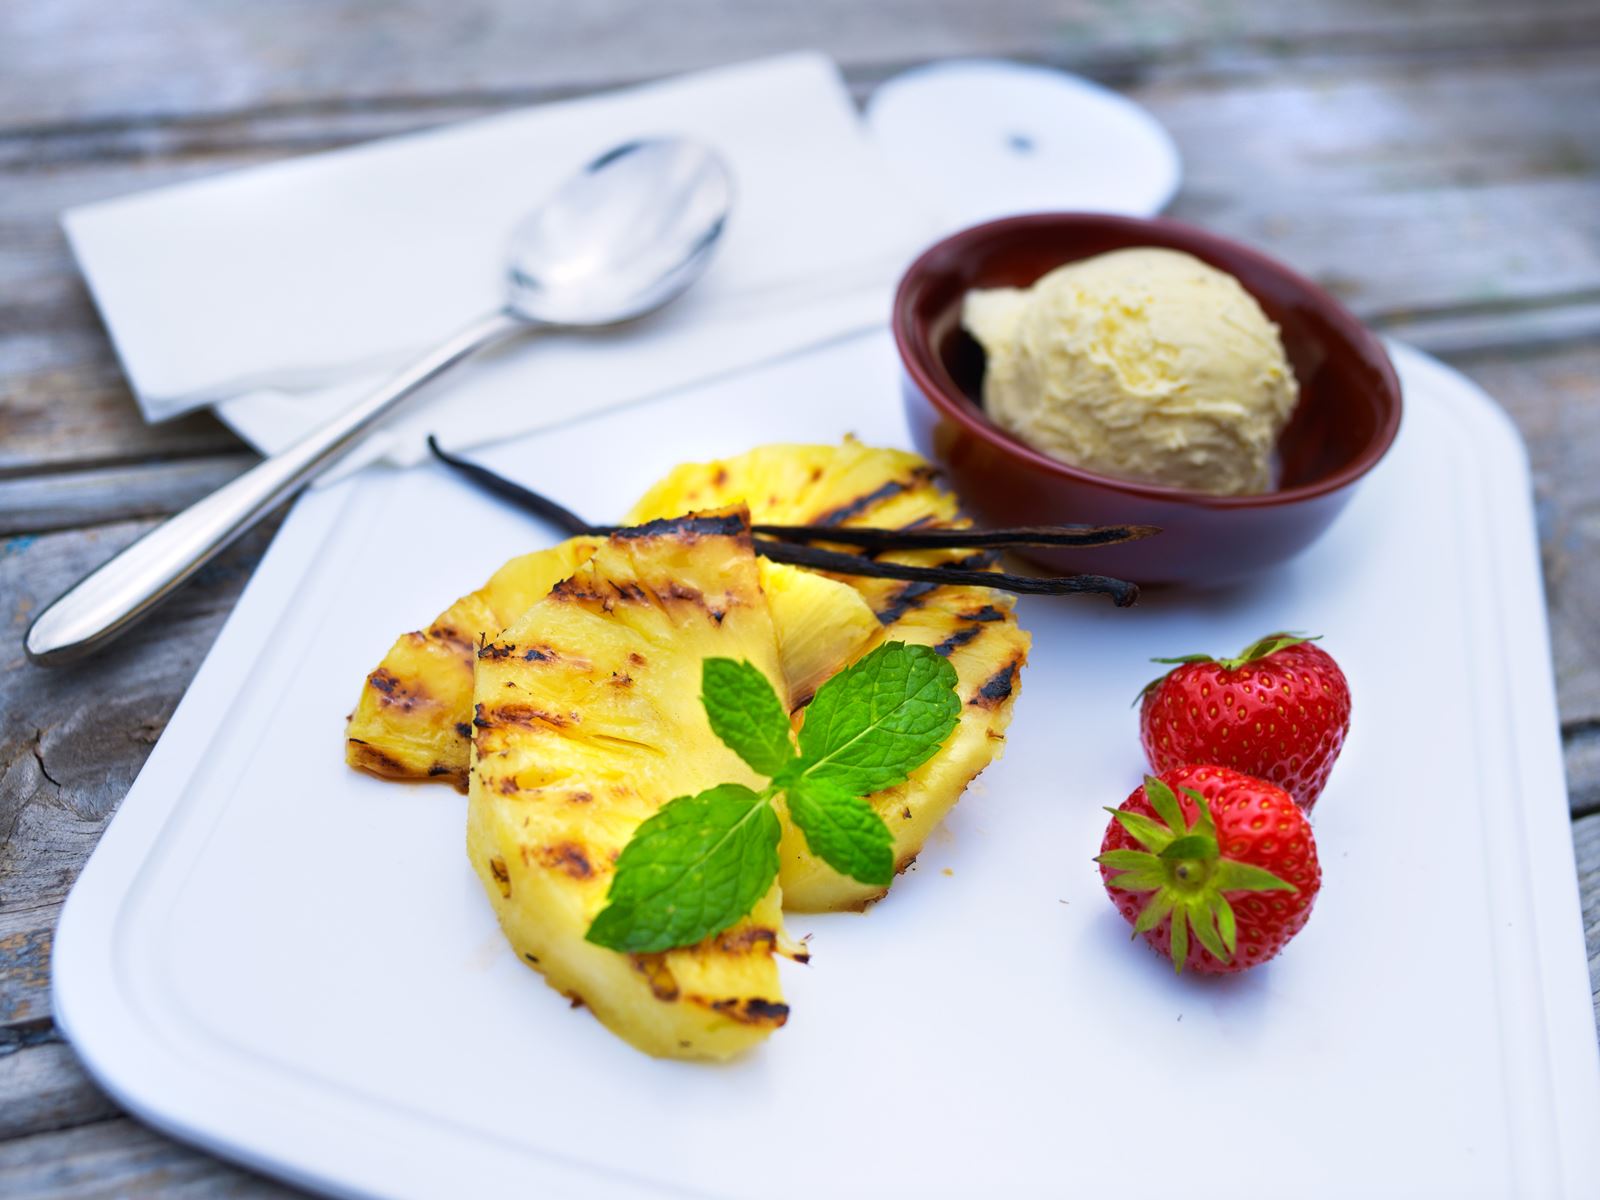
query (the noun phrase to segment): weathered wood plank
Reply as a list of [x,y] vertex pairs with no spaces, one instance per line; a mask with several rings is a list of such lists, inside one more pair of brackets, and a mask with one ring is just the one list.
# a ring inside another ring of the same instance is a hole
[[1398,314],[1373,322],[1381,331],[1441,357],[1466,360],[1550,350],[1566,345],[1600,341],[1600,301],[1541,302],[1522,306],[1515,305],[1483,311],[1455,310],[1431,314]]
[[1569,785],[1580,811],[1600,803],[1600,608],[1595,598],[1600,595],[1600,479],[1595,460],[1600,450],[1600,347],[1590,343],[1555,353],[1524,353],[1481,358],[1466,356],[1458,364],[1504,406],[1516,422],[1528,446],[1534,480],[1558,691],[1563,722],[1568,728]]
[[1360,65],[1341,63],[1312,68],[1296,63],[1229,80],[1157,78],[1124,90],[1152,110],[1180,143],[1206,149],[1185,160],[1186,185],[1198,194],[1251,192],[1272,196],[1319,196],[1326,203],[1353,192],[1395,191],[1451,185],[1465,187],[1524,178],[1590,175],[1600,169],[1600,135],[1591,116],[1600,95],[1600,72],[1592,46],[1553,47],[1524,55],[1498,54],[1482,61],[1437,61]]
[[0,1141],[80,1126],[118,1115],[120,1109],[88,1077],[69,1045],[52,1036],[49,1040],[42,1040],[8,1049],[0,1047]]
[[[1593,97],[1593,47],[1600,37],[1600,15],[1591,38],[1575,41],[1549,40],[1519,54],[1502,45],[1489,54],[1456,58],[1425,50],[1399,59],[1310,59],[1279,52],[1241,72],[1237,58],[1209,55],[1179,71],[1155,65],[1133,72],[1110,70],[1111,82],[1156,113],[1181,140],[1203,145],[1225,139],[1267,180],[1344,190],[1363,179],[1362,153],[1376,139],[1386,152],[1373,165],[1382,167],[1390,187],[1449,178],[1464,185],[1482,179],[1484,164],[1521,163],[1511,174],[1572,174],[1592,165],[1593,123],[1585,120]],[[207,170],[206,160],[251,150],[268,157],[307,153],[583,94],[588,88],[563,86],[477,93],[402,93],[362,102],[342,96],[216,112],[192,112],[144,121],[133,119],[0,131],[0,169],[40,174],[75,162],[117,160],[190,172]],[[864,66],[845,62],[845,78],[859,100],[905,64],[883,62]],[[1191,161],[1191,176],[1204,183],[1210,169],[1226,181],[1228,159]],[[1277,123],[1292,123],[1301,135],[1288,141],[1270,135]],[[1104,77],[1091,58],[1073,69]],[[1252,129],[1251,138],[1239,140],[1240,127]],[[664,67],[649,73],[652,78],[672,73]]]
[[[41,285],[40,292],[61,288],[69,298],[58,304],[47,297],[10,304],[0,298],[0,480],[45,466],[56,469],[241,452],[243,443],[208,412],[190,414],[156,426],[143,422],[95,312],[75,280],[58,278]],[[58,273],[72,270],[63,246],[59,247]],[[54,327],[31,335],[21,331],[23,325],[37,323]],[[7,247],[0,232],[0,258]]]
[[103,1200],[110,1197],[161,1197],[171,1200],[193,1197],[284,1198],[302,1194],[178,1144],[127,1118],[117,1118],[66,1130],[0,1142],[0,1195],[48,1200]]
[[1225,196],[1184,192],[1172,214],[1256,245],[1321,282],[1368,322],[1398,322],[1467,305],[1486,313],[1500,307],[1515,312],[1544,297],[1600,299],[1600,177],[1583,177],[1343,196],[1325,203],[1306,195],[1256,194],[1245,188]]
[[1600,814],[1583,817],[1574,824],[1574,840],[1583,910],[1583,919],[1589,963],[1591,991],[1593,995],[1597,1025],[1600,1025]]
[[132,782],[233,605],[278,524],[274,519],[228,550],[144,626],[88,664],[46,671],[26,664],[20,640],[34,612],[150,525],[148,521],[116,523],[91,530],[11,539],[0,544],[0,598],[6,610],[0,621],[0,1026],[48,1017],[48,958],[58,908],[111,815]]
[[1593,723],[1582,723],[1568,728],[1564,735],[1565,758],[1571,808],[1574,813],[1585,817],[1600,813],[1600,726]]
[[1595,41],[1597,13],[1583,0],[1535,0],[1514,6],[1479,0],[1437,4],[1422,0],[1312,0],[1290,5],[1221,5],[1201,0],[1144,0],[1132,6],[1069,0],[993,0],[980,6],[956,0],[820,0],[804,5],[745,5],[732,12],[724,0],[683,0],[667,6],[643,0],[594,0],[578,6],[553,0],[468,0],[443,8],[417,0],[379,5],[372,0],[304,0],[267,7],[193,5],[177,0],[144,0],[109,7],[91,0],[0,8],[0,46],[6,47],[7,67],[0,75],[0,110],[11,128],[155,115],[213,113],[272,105],[361,103],[401,96],[489,95],[506,101],[685,70],[807,46],[825,49],[849,67],[870,68],[959,54],[1026,55],[1128,76],[1155,64],[1254,69],[1298,53],[1344,56],[1435,54]]
[[211,493],[259,460],[253,454],[233,454],[194,459],[28,475],[9,480],[0,477],[0,536],[51,532],[112,522],[168,514]]

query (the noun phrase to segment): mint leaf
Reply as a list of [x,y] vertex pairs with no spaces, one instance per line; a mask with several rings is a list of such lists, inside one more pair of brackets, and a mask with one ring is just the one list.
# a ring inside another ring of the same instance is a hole
[[692,945],[737,923],[766,894],[777,874],[780,825],[769,799],[739,784],[723,784],[693,796],[676,798],[640,825],[618,859],[606,906],[589,926],[587,941],[627,953],[648,953]]
[[767,678],[752,664],[725,658],[706,658],[702,668],[702,702],[713,732],[755,771],[769,777],[776,775],[794,756],[789,718],[784,706]]
[[808,709],[799,736],[801,760],[788,774],[800,773],[857,796],[870,794],[901,782],[939,749],[959,720],[960,702],[956,692],[957,675],[952,665],[928,647],[888,641],[825,683],[817,692]]
[[778,790],[787,792],[790,815],[814,853],[838,871],[864,883],[887,886],[894,876],[893,837],[884,821],[862,797],[901,782],[940,748],[961,714],[955,669],[929,647],[890,641],[823,685],[813,699],[799,737],[801,756],[796,756],[784,704],[762,673],[751,664],[724,658],[706,658],[702,670],[702,699],[712,731],[753,769],[773,780],[762,794],[742,785],[726,784],[673,800],[640,825],[618,858],[606,904],[585,933],[590,942],[626,953],[650,953],[693,944],[728,928],[750,912],[776,879],[781,828],[771,799]]
[[867,802],[822,779],[801,774],[788,787],[786,793],[791,818],[804,835],[809,849],[837,871],[866,884],[886,886],[892,882],[894,871],[893,837],[884,821]]

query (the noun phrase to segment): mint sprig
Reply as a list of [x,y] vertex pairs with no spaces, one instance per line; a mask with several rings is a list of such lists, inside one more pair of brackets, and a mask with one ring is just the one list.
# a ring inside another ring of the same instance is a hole
[[800,733],[800,764],[805,774],[860,796],[899,784],[938,748],[958,720],[960,705],[955,690],[956,674],[950,662],[927,647],[888,642],[824,685],[813,698]]
[[768,890],[776,873],[780,823],[767,799],[742,784],[723,784],[695,795],[677,798],[641,824],[619,857],[606,907],[589,927],[588,940],[628,953],[649,953],[695,943],[727,927],[726,912],[748,913]]
[[772,804],[781,793],[811,852],[843,874],[873,886],[888,885],[894,874],[893,835],[864,797],[900,783],[938,751],[960,719],[954,667],[929,647],[888,641],[822,685],[809,705],[796,752],[785,707],[765,677],[751,664],[709,657],[702,667],[702,701],[713,733],[770,783],[759,793],[740,784],[723,784],[695,795],[676,798],[640,825],[618,859],[605,906],[585,934],[590,942],[628,953],[646,953],[692,945],[730,927],[752,910],[777,877],[780,823]]
[[803,775],[792,780],[785,791],[790,817],[803,832],[810,850],[839,872],[870,885],[887,886],[894,875],[893,837],[886,823],[866,801],[828,781]]
[[708,658],[703,662],[701,700],[714,734],[755,771],[770,778],[778,775],[795,757],[788,716],[781,701],[764,675],[750,663],[723,658]]

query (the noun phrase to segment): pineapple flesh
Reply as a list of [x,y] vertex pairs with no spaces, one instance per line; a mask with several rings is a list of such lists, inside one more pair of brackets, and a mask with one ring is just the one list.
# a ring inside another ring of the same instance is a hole
[[[963,708],[958,726],[947,743],[904,784],[868,798],[894,832],[897,869],[905,870],[972,780],[1001,752],[1030,638],[1017,624],[1010,596],[985,588],[946,586],[851,576],[839,578],[853,587],[876,616],[880,632],[848,655],[852,662],[882,640],[899,640],[933,646],[956,666]],[[679,466],[653,487],[627,515],[632,523],[713,506],[745,502],[756,523],[872,526],[891,529],[966,526],[953,497],[936,486],[934,469],[919,456],[902,451],[870,448],[850,438],[839,445],[772,445],[719,461]],[[845,877],[810,854],[798,832],[787,824],[780,850],[780,881],[786,907],[795,912],[859,909],[884,895],[884,890]],[[977,570],[992,565],[992,556],[956,549],[878,554],[877,560],[923,565],[958,565]]]
[[506,563],[480,588],[451,604],[426,630],[403,634],[367,679],[346,730],[346,759],[352,766],[386,778],[402,780],[440,779],[466,791],[470,747],[474,670],[478,645],[513,622],[593,554],[601,539],[574,538],[549,549],[522,555]]
[[597,547],[585,563],[477,652],[473,761],[469,790],[468,855],[512,945],[556,989],[585,1003],[607,1027],[643,1051],[663,1057],[724,1059],[762,1040],[787,1020],[773,955],[784,942],[778,885],[734,927],[693,947],[652,954],[627,955],[585,941],[584,933],[605,902],[617,857],[639,824],[671,799],[730,781],[760,788],[764,782],[714,736],[698,699],[703,659],[720,655],[750,661],[782,690],[777,638],[742,510],[667,520],[622,532]]
[[783,673],[789,692],[792,709],[808,703],[819,686],[879,640],[880,625],[873,610],[855,589],[831,577],[759,558],[760,581],[772,614],[778,640]]
[[[479,644],[512,624],[595,552],[602,539],[580,537],[509,561],[483,587],[451,604],[426,630],[402,635],[366,680],[346,732],[346,759],[353,766],[391,780],[445,780],[466,792],[470,742],[475,655]],[[817,687],[879,635],[879,621],[859,592],[838,580],[760,559],[760,582],[777,628],[782,669],[797,706],[809,700]]]

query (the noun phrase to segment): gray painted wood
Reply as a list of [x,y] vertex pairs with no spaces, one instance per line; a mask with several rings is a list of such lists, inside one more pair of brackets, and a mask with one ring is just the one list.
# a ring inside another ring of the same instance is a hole
[[277,1187],[169,1141],[121,1115],[85,1074],[49,1020],[49,947],[60,904],[243,587],[271,530],[236,547],[135,638],[91,665],[49,675],[24,666],[19,639],[31,614],[95,563],[250,460],[240,442],[206,414],[154,427],[141,423],[55,221],[62,207],[655,75],[812,44],[836,54],[858,96],[902,65],[948,54],[1005,53],[1069,66],[1118,86],[1150,107],[1179,139],[1189,174],[1174,213],[1253,242],[1328,283],[1372,323],[1447,356],[1501,401],[1527,438],[1533,468],[1592,980],[1600,994],[1600,451],[1600,31],[1592,0],[1549,0],[1512,7],[1486,0],[1317,0],[1296,6],[1171,0],[1117,6],[1058,0],[975,5],[947,0],[828,0],[792,7],[606,0],[577,6],[549,1],[295,0],[276,6],[203,6],[180,0],[23,0],[0,8],[0,671],[0,1195],[284,1195]]
[[58,1039],[21,1045],[0,1056],[0,1144],[12,1139],[69,1128],[119,1115],[119,1108],[88,1078],[70,1047]]
[[142,0],[109,7],[92,0],[53,0],[47,5],[9,5],[0,12],[0,44],[9,47],[0,100],[7,127],[26,132],[88,122],[104,125],[264,108],[334,108],[388,103],[396,96],[482,96],[512,100],[587,89],[803,47],[822,48],[848,67],[871,70],[955,54],[1016,54],[1127,78],[1160,71],[1255,71],[1294,58],[1324,59],[1493,53],[1595,40],[1597,13],[1585,0],[1528,0],[1512,7],[1492,0],[1303,0],[1297,4],[1215,3],[1208,0],[1143,0],[1136,4],[1085,3],[1081,0],[1003,0],[978,5],[960,0],[819,0],[797,5],[731,5],[725,0],[679,0],[669,6],[645,0],[462,0],[444,7],[421,0],[289,0],[268,6],[213,6],[177,0]]
[[122,1117],[0,1142],[0,1195],[55,1200],[108,1200],[131,1197],[162,1197],[168,1200],[195,1200],[227,1197],[236,1200],[266,1200],[300,1194],[171,1141],[128,1118]]
[[1600,813],[1579,819],[1574,825],[1574,840],[1580,887],[1583,898],[1583,922],[1589,963],[1591,990],[1595,997],[1596,1021],[1600,1025]]

